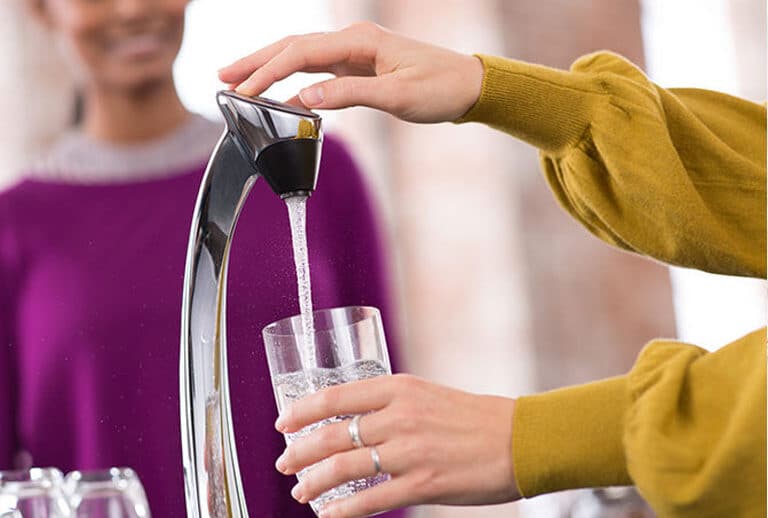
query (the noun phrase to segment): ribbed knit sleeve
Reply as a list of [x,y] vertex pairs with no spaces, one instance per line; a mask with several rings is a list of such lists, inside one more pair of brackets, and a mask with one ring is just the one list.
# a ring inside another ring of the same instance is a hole
[[[543,171],[559,203],[598,238],[618,247],[668,263],[724,274],[764,277],[766,273],[766,107],[723,94],[693,89],[666,90],[651,83],[634,65],[611,53],[603,52],[581,58],[567,72],[496,57],[482,56],[485,72],[480,99],[459,122],[477,121],[499,129],[540,148]],[[629,375],[518,399],[512,433],[513,460],[519,489],[525,497],[570,488],[634,483],[661,517],[761,517],[766,515],[766,336],[764,328],[711,353],[692,345],[659,339],[646,346]]]
[[580,58],[568,72],[502,58],[481,56],[486,69],[481,96],[475,106],[458,122],[478,121],[499,129],[540,148],[543,170],[560,204],[596,236],[616,246],[672,264],[723,274],[766,277],[766,216],[766,107],[720,93],[691,89],[666,90],[653,84],[633,65],[615,54],[603,52]]
[[573,488],[611,486],[633,484],[627,471],[623,440],[624,418],[630,402],[626,376],[610,379],[525,397],[519,398],[515,407],[512,440],[513,463],[519,492],[526,497]]
[[629,375],[520,398],[516,405],[512,437],[513,460],[518,488],[525,497],[572,488],[635,484],[660,517],[702,518],[737,517],[764,517],[766,513],[766,361],[766,334],[764,329],[751,333],[711,354],[693,345],[664,340],[653,341],[645,347]]

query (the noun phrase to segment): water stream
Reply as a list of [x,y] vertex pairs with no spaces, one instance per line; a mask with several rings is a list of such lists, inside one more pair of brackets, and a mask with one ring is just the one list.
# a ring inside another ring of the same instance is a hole
[[318,367],[315,355],[314,336],[315,331],[308,254],[306,230],[306,203],[308,196],[293,196],[286,199],[290,221],[297,280],[300,309],[301,315],[303,343],[300,349],[301,358],[304,369],[312,369]]

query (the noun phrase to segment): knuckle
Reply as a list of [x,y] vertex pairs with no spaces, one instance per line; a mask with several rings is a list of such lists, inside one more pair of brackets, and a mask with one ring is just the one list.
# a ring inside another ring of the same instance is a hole
[[285,50],[291,47],[304,44],[313,37],[311,34],[293,34],[283,38],[282,43]]
[[387,419],[386,424],[394,433],[401,434],[407,431],[414,418],[418,418],[417,417],[412,410],[412,406],[405,400],[396,400],[387,410],[386,415]]
[[289,42],[286,48],[286,51],[293,52],[300,52],[306,47],[306,43],[304,39],[297,38]]
[[293,469],[297,466],[297,448],[301,448],[299,444],[295,443],[291,447],[287,448],[284,453],[284,460],[286,467]]
[[421,465],[426,455],[425,449],[418,441],[414,440],[404,440],[403,442],[402,449],[404,456],[416,465]]
[[416,421],[417,415],[411,412],[407,409],[399,410],[395,425],[397,433],[404,436],[413,436],[420,428]]
[[295,62],[295,66],[299,67],[303,67],[307,65],[306,46],[303,40],[297,40],[288,44],[285,50],[285,55],[290,56],[291,60]]
[[395,114],[406,114],[412,107],[412,103],[408,94],[408,86],[406,85],[400,88],[390,87],[391,95],[387,95],[387,109]]
[[328,415],[328,413],[331,409],[335,398],[334,396],[335,392],[333,388],[329,388],[322,391],[318,393],[316,405],[319,411],[324,415]]
[[382,26],[370,21],[361,21],[350,26],[350,29],[360,34],[364,40],[374,44],[379,42],[386,30]]
[[275,61],[275,57],[267,63],[258,71],[265,79],[271,83],[276,82],[279,78],[276,68]]
[[333,90],[341,97],[350,98],[358,98],[361,92],[360,86],[356,78],[347,77],[345,78],[341,78],[334,82],[334,88],[326,88],[326,91]]
[[403,391],[409,392],[419,387],[421,380],[413,375],[407,374],[398,374],[394,376],[398,388]]
[[392,375],[389,379],[394,386],[399,387],[406,383],[408,383],[408,379],[410,375],[406,374],[399,373]]
[[347,464],[343,456],[337,455],[327,460],[327,466],[326,468],[329,475],[333,480],[340,480],[343,476],[347,468],[346,464]]
[[315,441],[317,447],[327,447],[333,444],[335,439],[338,434],[338,430],[333,426],[327,425],[318,429],[315,435]]
[[367,33],[372,33],[380,31],[381,27],[377,24],[373,22],[366,20],[362,20],[364,21],[359,21],[352,24],[348,27],[351,30]]
[[418,496],[419,500],[429,503],[433,503],[435,501],[435,497],[440,493],[439,484],[437,480],[437,475],[433,470],[420,470],[419,477],[419,481],[414,490]]
[[440,484],[440,478],[438,470],[431,465],[427,465],[425,464],[416,469],[411,473],[414,490],[420,495],[420,499],[427,501],[439,492]]

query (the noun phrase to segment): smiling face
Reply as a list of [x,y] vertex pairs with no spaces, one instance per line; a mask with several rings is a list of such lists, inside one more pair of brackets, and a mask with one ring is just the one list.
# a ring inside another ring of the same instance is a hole
[[48,25],[61,35],[82,65],[87,82],[103,87],[134,90],[140,89],[158,82],[170,79],[172,66],[181,44],[184,24],[184,13],[188,0],[38,0],[38,10]]

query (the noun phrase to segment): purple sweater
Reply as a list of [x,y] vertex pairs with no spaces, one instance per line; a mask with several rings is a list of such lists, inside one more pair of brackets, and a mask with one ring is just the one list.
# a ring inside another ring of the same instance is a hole
[[[189,227],[204,164],[157,179],[107,184],[85,184],[28,180],[0,195],[0,467],[55,466],[63,470],[131,466],[143,481],[154,516],[164,518],[185,516],[181,458],[178,373],[182,284]],[[314,517],[309,507],[294,502],[289,493],[296,480],[276,473],[274,462],[286,445],[272,425],[277,415],[260,331],[266,324],[299,311],[286,205],[259,180],[244,205],[231,251],[227,305],[231,394],[241,471],[251,517]],[[315,306],[372,305],[381,308],[394,361],[393,321],[379,236],[370,201],[353,160],[338,142],[326,137],[317,191],[308,202],[308,239]]]

